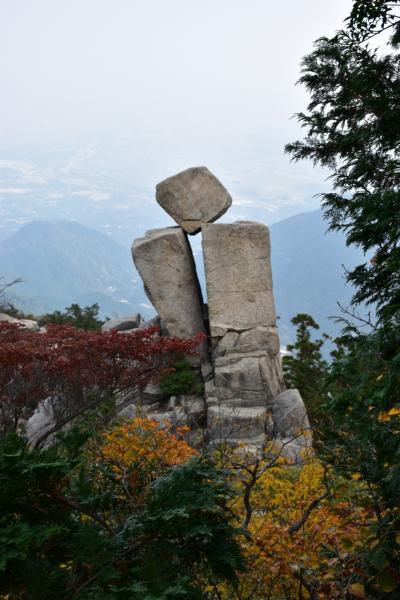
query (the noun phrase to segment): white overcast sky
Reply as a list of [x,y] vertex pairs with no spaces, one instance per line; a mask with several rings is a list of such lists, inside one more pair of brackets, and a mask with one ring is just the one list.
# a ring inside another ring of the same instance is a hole
[[304,105],[305,93],[293,85],[298,77],[301,57],[311,49],[313,40],[320,36],[333,34],[350,11],[351,0],[159,0],[0,0],[1,86],[0,104],[3,135],[12,136],[28,131],[38,137],[64,132],[129,130],[167,128],[182,134],[209,131],[221,137],[230,131],[266,130],[271,133],[290,130],[290,116]]
[[[124,180],[129,189],[140,186],[150,192],[158,181],[190,166],[206,164],[225,184],[234,196],[235,211],[230,211],[230,218],[257,217],[271,222],[297,212],[314,209],[320,204],[316,193],[326,189],[325,173],[308,163],[293,164],[283,151],[284,144],[302,135],[293,114],[305,108],[307,99],[305,91],[295,84],[300,75],[300,61],[318,37],[333,34],[350,12],[352,0],[132,0],[0,0],[0,161],[29,161],[29,169],[48,168],[52,161],[71,174],[88,179],[97,197],[106,197]],[[2,187],[20,188],[20,182],[12,180]],[[34,189],[35,197],[43,197],[47,189]],[[9,196],[0,199],[12,213]],[[58,193],[55,174],[51,184]],[[101,187],[107,174],[109,186]]]

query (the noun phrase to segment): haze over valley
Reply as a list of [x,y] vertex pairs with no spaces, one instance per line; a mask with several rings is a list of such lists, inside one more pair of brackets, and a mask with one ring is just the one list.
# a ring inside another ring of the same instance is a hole
[[[309,163],[293,164],[283,152],[284,145],[302,134],[293,114],[306,106],[306,93],[296,83],[301,59],[321,32],[333,33],[348,10],[349,0],[322,7],[315,0],[272,7],[259,0],[246,7],[241,2],[198,3],[167,2],[121,1],[116,10],[110,2],[54,2],[39,0],[34,7],[22,0],[2,5],[3,16],[8,25],[2,33],[3,54],[9,56],[1,78],[9,92],[1,98],[2,126],[0,145],[0,275],[7,280],[20,277],[24,280],[11,291],[15,301],[24,310],[37,313],[64,308],[72,302],[87,304],[99,302],[102,317],[138,311],[149,317],[153,313],[129,254],[132,241],[151,229],[175,224],[153,199],[156,183],[191,166],[206,165],[221,181],[233,196],[233,205],[220,221],[255,220],[271,226],[273,273],[282,340],[285,344],[294,337],[290,318],[299,311],[310,312],[328,333],[338,332],[327,316],[337,313],[336,300],[348,305],[352,292],[344,283],[342,264],[350,267],[363,260],[356,248],[346,249],[342,235],[324,234],[326,227],[319,213],[319,193],[330,188],[326,173]],[[190,239],[204,289],[200,235]]]

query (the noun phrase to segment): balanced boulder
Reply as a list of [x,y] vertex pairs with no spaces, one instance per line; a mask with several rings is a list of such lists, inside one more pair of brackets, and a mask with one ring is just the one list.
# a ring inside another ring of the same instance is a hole
[[[231,196],[214,175],[206,167],[194,167],[158,183],[155,198],[180,227],[149,231],[144,237],[135,241],[132,248],[134,262],[144,282],[145,290],[161,319],[161,334],[186,338],[200,332],[210,333],[210,348],[204,343],[200,352],[202,377],[204,385],[204,398],[195,398],[193,406],[185,399],[170,398],[168,410],[161,403],[154,409],[152,403],[150,414],[161,421],[166,418],[175,424],[186,423],[198,434],[205,425],[204,438],[213,443],[223,441],[235,444],[243,444],[258,451],[264,447],[266,440],[273,440],[279,452],[295,463],[311,445],[307,413],[298,390],[285,391],[273,293],[269,232],[266,226],[258,222],[244,221],[227,224],[214,223],[232,204]],[[204,306],[187,233],[194,234],[201,230],[208,306]]]
[[232,203],[232,198],[217,178],[205,167],[194,167],[186,170],[163,181],[156,186],[156,200],[184,231],[191,234],[199,232],[203,223],[209,223],[216,220],[225,213]]

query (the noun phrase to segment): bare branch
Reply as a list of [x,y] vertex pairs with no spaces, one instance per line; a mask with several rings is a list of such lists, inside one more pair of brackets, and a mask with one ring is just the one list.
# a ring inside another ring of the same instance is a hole
[[[7,289],[18,283],[20,283],[22,282],[22,278],[17,278],[10,282],[0,284],[0,295],[2,295],[5,291]],[[4,278],[0,278],[0,282],[2,279]]]
[[325,471],[324,476],[324,482],[326,487],[326,491],[320,496],[314,499],[308,506],[304,512],[302,517],[288,528],[288,532],[291,536],[298,532],[306,522],[314,509],[318,507],[320,503],[330,495],[331,491],[331,487],[327,479],[327,471]]
[[52,491],[47,491],[46,493],[55,500],[72,508],[79,511],[83,514],[85,514],[98,523],[112,536],[114,533],[112,529],[107,522],[100,518],[96,514],[84,507],[78,502],[72,499],[63,496],[56,493]]
[[[362,317],[359,313],[356,312],[355,308],[344,307],[340,302],[337,302],[337,306],[338,306],[342,314],[347,316],[361,323],[361,327],[368,327],[375,331],[377,330],[377,325],[372,321],[370,311],[366,317]],[[354,330],[358,330],[356,324],[352,322],[348,319],[344,317],[338,316],[332,316],[328,318],[335,320],[338,323],[344,323],[348,327]]]
[[315,587],[311,583],[306,580],[300,572],[292,571],[293,576],[296,578],[307,591],[309,595],[311,600],[319,600],[319,596],[316,591]]

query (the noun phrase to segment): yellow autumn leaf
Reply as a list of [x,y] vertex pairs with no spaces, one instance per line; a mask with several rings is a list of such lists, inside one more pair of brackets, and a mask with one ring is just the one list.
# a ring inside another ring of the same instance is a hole
[[365,590],[363,584],[359,583],[355,583],[350,585],[348,589],[349,593],[357,598],[364,599],[365,597]]
[[389,421],[392,417],[395,417],[400,416],[400,408],[396,407],[394,407],[388,411],[384,412],[380,412],[378,416],[378,420],[381,422],[385,422]]
[[358,480],[363,476],[358,472],[356,472],[351,475],[351,477],[352,479],[357,481]]
[[[243,495],[252,473],[261,473],[251,491],[253,513],[248,527],[251,537],[243,541],[243,553],[249,569],[239,576],[244,598],[248,593],[259,598],[266,597],[266,589],[271,598],[298,597],[299,590],[298,573],[305,570],[317,581],[321,582],[321,590],[326,598],[365,598],[361,580],[352,588],[348,589],[346,582],[355,574],[349,557],[357,556],[365,544],[369,529],[370,515],[362,507],[352,503],[355,484],[343,481],[339,490],[334,489],[330,502],[321,501],[316,509],[311,511],[300,530],[290,533],[293,525],[301,520],[310,504],[326,492],[326,468],[315,456],[311,456],[298,468],[287,469],[285,464],[277,461],[268,468],[269,454],[262,458],[260,465],[256,465],[253,456],[243,454],[237,449],[221,450],[224,466],[232,462],[231,480],[239,494],[232,509],[242,521],[246,508],[243,501]],[[233,598],[232,588],[228,587],[221,595],[221,599],[226,600]],[[355,474],[355,480],[362,479],[361,474]]]
[[390,417],[388,413],[386,412],[380,412],[377,417],[379,422],[386,422],[390,420]]

